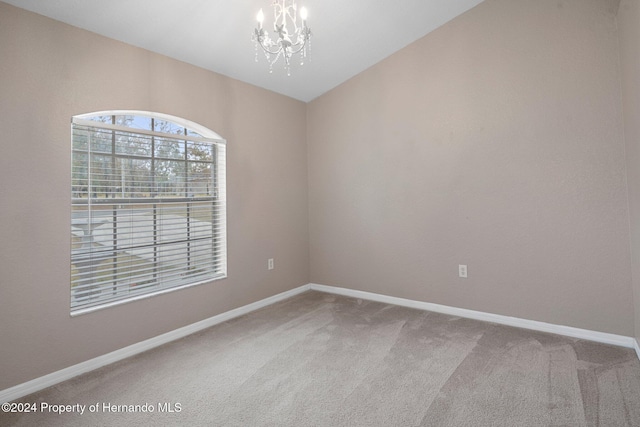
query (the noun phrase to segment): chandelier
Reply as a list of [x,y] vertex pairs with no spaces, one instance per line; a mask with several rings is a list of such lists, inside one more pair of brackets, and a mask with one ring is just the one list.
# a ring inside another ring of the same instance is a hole
[[300,54],[300,64],[303,65],[310,46],[311,29],[306,25],[307,13],[306,8],[302,7],[300,10],[301,26],[297,25],[297,6],[294,0],[273,0],[272,4],[274,11],[274,21],[273,28],[275,40],[270,37],[269,32],[263,29],[264,14],[261,8],[257,16],[258,26],[254,31],[252,38],[255,44],[256,53],[255,56],[256,63],[258,60],[258,45],[263,49],[266,58],[269,63],[269,72],[273,73],[273,64],[277,62],[281,57],[284,58],[284,66],[288,76],[290,76],[290,62],[293,55]]

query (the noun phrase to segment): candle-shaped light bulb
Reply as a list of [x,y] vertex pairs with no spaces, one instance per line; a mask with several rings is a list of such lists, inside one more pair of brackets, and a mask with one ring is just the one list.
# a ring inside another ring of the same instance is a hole
[[304,7],[302,7],[300,11],[300,17],[302,18],[303,22],[306,21],[308,14],[307,9]]
[[262,24],[264,19],[264,14],[262,9],[260,9],[257,15],[257,20],[259,24],[259,27],[262,28]]

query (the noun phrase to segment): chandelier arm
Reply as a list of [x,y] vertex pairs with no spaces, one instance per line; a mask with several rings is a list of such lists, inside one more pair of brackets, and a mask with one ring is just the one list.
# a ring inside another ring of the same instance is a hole
[[304,42],[300,44],[301,43],[292,44],[291,47],[297,47],[297,49],[291,49],[291,55],[296,54],[303,50],[307,44],[307,43],[306,39]]
[[260,42],[258,43],[264,51],[272,55],[276,55],[277,54],[283,50],[279,45],[273,45],[277,47],[277,49],[273,50],[271,50],[266,46],[262,43]]

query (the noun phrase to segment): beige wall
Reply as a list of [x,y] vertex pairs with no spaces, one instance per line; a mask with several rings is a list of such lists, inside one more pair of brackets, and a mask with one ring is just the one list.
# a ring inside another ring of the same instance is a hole
[[[0,390],[304,284],[308,283],[308,244],[305,124],[305,104],[177,61],[136,48],[0,3],[0,179],[1,183],[0,262]],[[228,140],[228,279],[73,318],[69,317],[70,249],[70,120],[72,115],[106,109],[139,109],[172,114],[197,122],[217,132]],[[275,257],[276,269],[267,272],[267,258]]]
[[[622,117],[615,14],[617,1],[593,0],[488,0],[309,104],[307,115],[311,281],[476,310],[630,336],[634,334]],[[457,278],[458,264],[468,264],[469,279]]]
[[632,255],[633,277],[633,286],[635,306],[635,336],[640,341],[640,179],[640,0],[622,0],[618,12],[618,20],[623,107],[624,113],[624,127],[626,147],[630,217],[631,251]]

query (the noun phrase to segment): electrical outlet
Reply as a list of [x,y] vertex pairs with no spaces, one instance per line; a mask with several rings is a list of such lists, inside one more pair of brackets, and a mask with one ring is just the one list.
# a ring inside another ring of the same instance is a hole
[[273,270],[274,268],[274,260],[275,259],[271,258],[269,259],[268,260],[268,270]]
[[467,278],[467,265],[459,265],[459,277],[462,278]]

